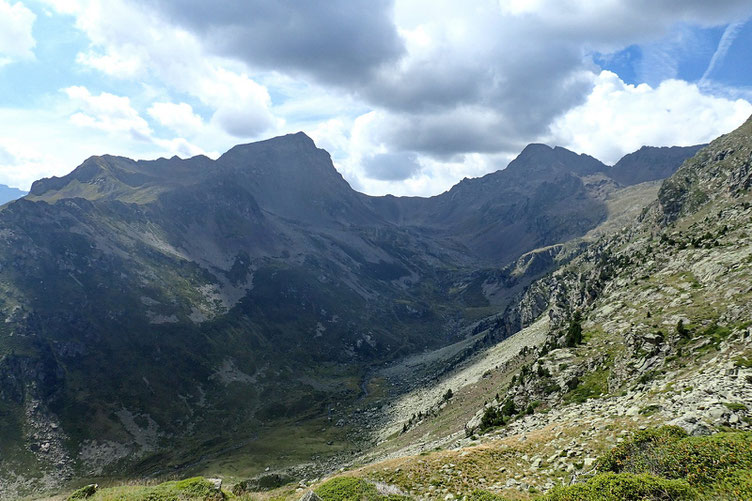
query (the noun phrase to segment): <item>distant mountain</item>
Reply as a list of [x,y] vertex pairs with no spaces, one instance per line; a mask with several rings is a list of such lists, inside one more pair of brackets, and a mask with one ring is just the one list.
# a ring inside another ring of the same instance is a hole
[[0,205],[4,204],[22,197],[28,193],[21,190],[3,185],[0,184]]
[[654,147],[644,146],[637,151],[624,156],[611,168],[607,170],[609,176],[622,185],[626,186],[668,178],[674,173],[685,160],[695,155],[705,144],[685,147]]
[[[474,333],[481,320],[494,314],[528,283],[553,269],[563,246],[554,245],[583,235],[607,217],[606,198],[620,188],[604,164],[591,157],[541,145],[530,145],[503,171],[463,181],[444,194],[429,198],[371,197],[355,192],[335,169],[328,154],[304,134],[298,133],[233,148],[215,161],[205,157],[137,161],[115,156],[92,157],[66,176],[36,181],[27,197],[0,208],[0,450],[0,496],[58,485],[72,478],[118,473],[157,474],[184,468],[231,449],[257,466],[266,461],[301,462],[363,447],[360,430],[335,423],[377,400],[389,387],[370,392],[362,383],[373,368],[424,350],[440,348]],[[281,441],[271,454],[265,443]]]
[[563,148],[534,144],[526,147],[506,169],[489,174],[480,178],[463,180],[446,193],[426,199],[422,198],[374,197],[369,198],[372,207],[387,220],[404,227],[417,228],[436,237],[452,239],[466,246],[471,254],[489,263],[506,263],[528,251],[583,235],[606,217],[606,208],[602,198],[589,189],[586,177],[606,170],[607,166],[587,155],[578,155]]

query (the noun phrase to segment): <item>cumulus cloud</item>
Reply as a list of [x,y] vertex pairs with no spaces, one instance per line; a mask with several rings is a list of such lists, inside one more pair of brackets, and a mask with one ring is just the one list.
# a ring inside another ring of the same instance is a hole
[[335,121],[328,122],[321,132],[327,133],[326,137],[338,138],[330,145],[342,155],[334,155],[336,166],[351,185],[360,191],[374,195],[390,194],[412,196],[430,196],[447,190],[464,177],[476,177],[505,167],[513,156],[508,154],[471,153],[442,158],[421,156],[409,151],[390,150],[380,137],[378,131],[382,119],[381,112],[373,111],[357,117],[352,124]]
[[206,153],[203,149],[183,138],[167,139],[154,138],[154,143],[159,146],[164,153],[160,156],[168,156],[176,155],[183,158],[188,158],[199,155],[206,155],[215,158],[219,155],[215,152],[211,153]]
[[173,92],[187,94],[214,110],[212,122],[230,135],[245,139],[253,138],[281,123],[271,110],[271,100],[267,89],[250,77],[242,66],[210,56],[196,35],[179,26],[172,25],[145,5],[140,6],[121,0],[72,0],[62,3],[50,1],[50,6],[60,12],[75,16],[77,27],[87,35],[91,42],[89,50],[78,54],[77,62],[117,78],[153,79]]
[[162,125],[173,130],[182,135],[192,135],[201,129],[204,125],[202,118],[198,115],[194,113],[193,109],[188,103],[155,102],[147,111],[150,116]]
[[744,100],[735,100],[703,94],[697,85],[678,80],[666,80],[655,88],[645,84],[636,85],[625,84],[614,72],[602,71],[596,80],[594,89],[584,104],[571,110],[553,123],[549,140],[578,152],[588,153],[605,162],[613,164],[625,154],[636,150],[645,145],[656,146],[689,145],[705,143],[738,127],[752,114],[752,104]]
[[32,32],[32,28],[36,17],[33,12],[20,2],[11,3],[5,0],[0,0],[0,66],[19,59],[29,59],[34,57],[33,50],[36,44]]
[[141,60],[136,54],[125,51],[120,52],[109,50],[105,53],[91,50],[79,53],[76,58],[76,62],[84,66],[96,69],[106,74],[120,78],[128,78],[137,76],[142,68],[142,64]]
[[[156,146],[155,155],[164,156],[178,155],[188,157],[206,153],[203,149],[182,137],[167,139],[157,137],[146,121],[132,106],[129,98],[106,93],[94,95],[84,86],[73,86],[63,90],[76,110],[70,117],[70,122],[77,126],[101,131],[122,140],[124,132],[128,140],[150,144]],[[172,103],[156,102],[148,110],[148,114],[161,124],[180,133],[194,133],[200,131],[204,126],[202,119],[194,113],[191,107],[185,103],[176,104]]]
[[[37,118],[33,119],[23,112],[0,109],[0,119],[5,123],[14,123],[14,128],[6,128],[0,141],[0,183],[25,190],[29,189],[32,181],[42,177],[56,174],[61,175],[71,170],[69,165],[65,167],[65,152],[71,149],[69,145],[66,149],[61,140],[61,135],[55,126],[50,126],[49,122],[45,122],[39,118],[41,114],[37,114]],[[34,138],[38,138],[40,134],[45,138],[46,143],[52,146],[50,152],[40,152]],[[22,120],[20,115],[26,115],[30,120]],[[51,118],[49,114],[44,114],[47,119]]]
[[[657,86],[625,84],[615,73],[604,71],[592,78],[592,90],[582,104],[573,108],[555,120],[547,133],[539,137],[540,141],[553,145],[560,145],[577,152],[590,154],[612,165],[625,154],[635,151],[644,145],[660,146],[693,145],[707,142],[738,127],[752,112],[752,104],[742,99],[731,99],[704,94],[697,85],[678,80],[667,80]],[[395,149],[394,144],[401,145],[399,138],[389,136],[391,119],[382,112],[371,112],[358,118],[353,126],[347,150],[349,156],[342,160],[341,169],[348,180],[370,194],[431,195],[445,191],[463,177],[474,177],[503,168],[522,149],[522,145],[509,144],[505,152],[498,153],[481,150],[459,156],[416,157],[421,167],[404,176],[383,174],[402,173],[400,159],[410,155],[411,149]],[[398,128],[394,134],[405,133],[411,142],[416,138],[405,129]],[[373,152],[377,152],[384,164],[372,165]],[[461,135],[465,124],[457,121],[454,130]]]
[[628,44],[649,42],[666,35],[678,23],[686,23],[705,27],[722,25],[748,16],[752,11],[752,7],[747,0],[729,0],[722,2],[708,2],[704,0],[614,0],[610,1],[588,0],[500,0],[499,4],[503,11],[525,21],[534,21],[550,33],[583,44],[600,51],[617,50]]
[[17,158],[4,147],[0,144],[0,166],[4,166],[15,165],[17,162]]
[[272,127],[281,125],[281,120],[275,117],[271,111],[271,98],[266,88],[244,74],[240,74],[220,68],[215,68],[210,77],[205,76],[196,82],[196,90],[205,102],[216,109],[211,121],[236,138],[252,138],[257,136],[262,132]]
[[[65,175],[91,155],[111,154],[143,159],[152,159],[177,155],[186,157],[204,153],[214,157],[218,156],[216,152],[206,152],[191,142],[182,138],[165,139],[152,135],[145,140],[141,136],[131,134],[123,121],[120,126],[100,126],[113,114],[80,106],[77,100],[69,100],[67,92],[60,95],[67,101],[43,110],[35,109],[0,108],[0,123],[13,124],[13,127],[5,127],[0,141],[0,183],[28,190],[34,180],[44,177]],[[82,89],[70,89],[71,94],[79,94],[83,100],[100,97]],[[78,123],[70,119],[76,112],[90,117]]]
[[87,88],[80,86],[73,86],[63,90],[78,109],[70,118],[71,122],[75,125],[100,129],[108,132],[119,133],[125,132],[131,135],[134,139],[148,141],[152,132],[148,124],[131,105],[129,98],[106,93],[102,93],[98,95],[92,95]]

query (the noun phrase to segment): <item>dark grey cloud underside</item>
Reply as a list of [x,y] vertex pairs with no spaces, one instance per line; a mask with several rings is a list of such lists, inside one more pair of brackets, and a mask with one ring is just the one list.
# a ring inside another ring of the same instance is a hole
[[404,53],[404,47],[392,20],[392,0],[329,0],[325,2],[290,0],[227,0],[220,2],[208,2],[204,0],[159,0],[148,2],[140,0],[146,6],[158,9],[171,21],[199,34],[217,54],[238,58],[256,66],[274,70],[308,74],[323,82],[346,84],[367,79],[374,69],[385,63],[396,60]]
[[411,153],[384,153],[374,155],[363,160],[362,164],[365,172],[368,178],[387,181],[398,181],[410,178],[420,170],[416,155]]

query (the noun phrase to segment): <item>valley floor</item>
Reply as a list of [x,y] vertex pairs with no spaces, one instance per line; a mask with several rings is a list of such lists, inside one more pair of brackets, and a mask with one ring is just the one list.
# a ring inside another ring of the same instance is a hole
[[[696,366],[667,372],[642,387],[615,395],[601,395],[521,416],[504,426],[469,435],[465,430],[468,422],[477,421],[491,392],[507,384],[513,374],[530,361],[526,351],[544,342],[549,323],[545,317],[517,334],[457,365],[453,371],[440,377],[430,390],[419,387],[382,409],[380,418],[371,433],[380,440],[374,450],[343,467],[337,475],[362,479],[386,493],[397,493],[417,499],[493,499],[475,497],[481,491],[508,499],[532,499],[551,491],[555,486],[581,482],[593,476],[598,458],[617,445],[627,443],[635,432],[674,423],[698,434],[719,430],[752,429],[747,403],[752,402],[752,364],[738,354],[749,352],[752,338],[747,332],[724,341],[717,350],[703,356]],[[458,352],[448,349],[441,355],[423,359],[416,357],[374,374],[371,384],[389,385],[390,378],[400,378],[420,367],[427,373]],[[243,499],[298,499],[311,489],[318,490],[330,480],[310,477],[269,492],[242,494]],[[133,497],[103,491],[96,499],[152,499],[137,494],[142,487],[132,487]],[[403,432],[401,427],[417,412],[426,416]],[[567,349],[547,356],[567,358]],[[452,398],[443,399],[446,389],[452,389]]]

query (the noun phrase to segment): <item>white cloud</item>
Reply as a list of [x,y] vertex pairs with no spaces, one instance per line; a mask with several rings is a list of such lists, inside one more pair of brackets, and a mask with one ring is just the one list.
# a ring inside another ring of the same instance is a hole
[[77,27],[87,35],[91,42],[89,50],[78,55],[78,63],[117,78],[156,82],[170,93],[186,94],[213,109],[212,125],[237,138],[251,139],[271,130],[280,128],[284,122],[272,113],[270,95],[266,88],[247,75],[243,65],[208,54],[196,36],[182,28],[173,25],[145,6],[121,0],[71,0],[61,5],[49,0],[50,6],[61,12],[74,15]]
[[131,105],[129,97],[116,96],[109,93],[102,93],[96,96],[91,94],[87,88],[80,86],[73,86],[63,90],[78,109],[70,118],[72,123],[79,126],[95,128],[114,133],[126,132],[136,139],[148,141],[152,132],[148,124]]
[[240,138],[252,138],[273,127],[280,128],[284,122],[280,119],[275,117],[271,111],[271,98],[266,88],[244,74],[240,74],[220,67],[211,68],[209,75],[204,76],[196,81],[194,91],[203,101],[216,110],[212,118],[212,123],[217,125],[230,135]]
[[214,152],[207,152],[198,146],[183,138],[177,138],[168,140],[164,139],[155,138],[154,143],[160,147],[165,154],[158,155],[168,157],[175,155],[183,158],[187,158],[199,155],[206,155],[212,158],[218,157],[220,153]]
[[[69,158],[67,154],[73,150],[81,153],[84,148],[76,128],[66,127],[60,128],[61,117],[55,113],[5,109],[0,109],[0,122],[15,124],[12,128],[8,127],[4,128],[0,140],[0,148],[4,153],[0,158],[0,183],[26,190],[28,190],[33,180],[53,175],[63,175],[89,155],[74,159]],[[39,137],[44,137],[44,148],[39,148]]]
[[194,113],[193,109],[189,104],[183,103],[155,102],[148,110],[148,114],[154,119],[162,125],[171,129],[182,135],[192,135],[201,130],[204,126],[202,118],[198,115]]
[[26,7],[21,2],[11,3],[5,0],[0,0],[0,65],[19,59],[29,59],[34,57],[33,50],[36,44],[32,32],[32,28],[36,17],[33,12]]
[[[217,152],[207,152],[184,138],[165,139],[150,135],[145,139],[138,134],[129,133],[131,124],[139,124],[138,120],[117,118],[124,110],[126,117],[132,116],[119,100],[106,97],[102,101],[81,87],[66,90],[66,96],[45,110],[0,108],[0,123],[13,124],[13,127],[4,127],[0,133],[0,149],[6,153],[0,156],[0,183],[28,190],[33,181],[44,177],[65,175],[90,156],[106,154],[120,155],[138,159],[152,159],[177,155],[185,157],[201,154],[216,157]],[[70,119],[76,113],[89,118]],[[77,96],[74,100],[67,99],[68,92]],[[79,100],[85,102],[86,112],[79,105]],[[92,98],[95,104],[88,105]]]
[[[644,145],[661,146],[690,145],[708,142],[736,128],[752,114],[752,104],[742,99],[731,99],[704,94],[697,85],[677,80],[667,80],[655,88],[645,84],[637,86],[626,84],[614,73],[604,71],[592,77],[593,89],[582,105],[575,107],[554,121],[548,134],[529,140],[564,146],[577,152],[590,154],[608,163],[614,163],[625,154],[635,151]],[[387,179],[393,171],[373,171],[372,158],[392,152],[393,139],[389,137],[390,132],[398,131],[415,140],[404,128],[395,127],[395,119],[388,112],[374,111],[358,117],[352,125],[340,122],[331,122],[314,137],[318,141],[336,138],[330,142],[340,153],[334,157],[338,167],[351,184],[369,194],[432,195],[445,191],[464,177],[476,177],[503,168],[523,148],[510,146],[507,151],[498,154],[477,152],[446,158],[421,155],[414,159],[420,165],[420,169],[401,170],[399,164],[392,167],[397,172],[408,174],[405,179],[397,181]],[[461,122],[455,122],[455,129],[460,135],[465,128]]]
[[99,53],[91,50],[79,53],[76,58],[76,62],[84,66],[90,67],[109,75],[119,78],[129,78],[137,76],[142,69],[141,59],[136,55],[123,50],[122,52],[110,51],[106,53]]
[[719,26],[747,17],[752,13],[752,7],[748,0],[726,0],[722,2],[709,2],[705,0],[533,0],[498,0],[501,10],[516,17],[521,22],[537,24],[553,37],[562,37],[571,42],[575,41],[595,50],[619,49],[626,45],[655,40],[665,36],[678,22],[704,26]]
[[752,104],[742,99],[733,100],[703,94],[697,86],[680,80],[666,80],[655,88],[646,84],[636,85],[625,84],[615,73],[604,71],[597,76],[594,89],[583,105],[573,108],[552,124],[550,141],[578,152],[588,153],[607,163],[615,163],[622,155],[635,151],[644,145],[657,146],[690,145],[708,142],[723,134],[731,131],[743,123],[752,113]]

